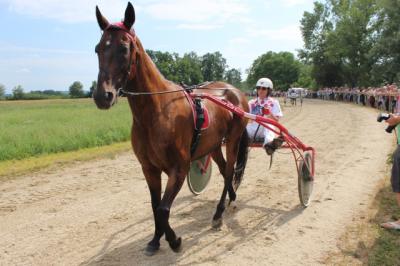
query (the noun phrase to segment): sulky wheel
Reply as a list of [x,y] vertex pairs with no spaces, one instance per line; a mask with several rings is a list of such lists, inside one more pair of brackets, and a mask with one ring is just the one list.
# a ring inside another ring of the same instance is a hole
[[190,169],[188,174],[187,179],[188,186],[190,190],[194,195],[198,195],[202,193],[205,189],[209,182],[211,175],[212,169],[211,156],[207,155],[197,160],[191,162]]
[[306,207],[310,204],[310,200],[313,189],[313,182],[314,180],[311,174],[312,172],[311,168],[312,166],[312,154],[309,152],[305,152],[304,157],[304,161],[300,161],[299,165],[298,178],[298,189],[300,201],[303,206]]

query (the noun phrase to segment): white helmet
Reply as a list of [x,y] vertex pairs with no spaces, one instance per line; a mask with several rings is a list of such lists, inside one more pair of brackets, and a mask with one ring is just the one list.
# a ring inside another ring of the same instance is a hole
[[273,85],[272,81],[268,78],[262,78],[258,80],[256,84],[256,87],[262,87],[269,88],[273,89]]

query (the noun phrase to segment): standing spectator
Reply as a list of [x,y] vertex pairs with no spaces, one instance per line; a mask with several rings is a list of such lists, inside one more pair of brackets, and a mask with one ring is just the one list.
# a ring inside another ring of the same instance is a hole
[[[389,125],[394,126],[392,125],[398,125],[397,129],[396,127],[398,140],[397,139],[398,144],[397,148],[393,155],[393,163],[391,177],[391,181],[392,189],[395,194],[396,199],[399,207],[400,209],[400,144],[400,124],[399,126],[400,120],[400,115],[392,114],[388,120],[386,121]],[[400,219],[396,220],[398,221],[392,221],[386,222],[381,224],[381,227],[388,229],[396,230],[400,230]]]

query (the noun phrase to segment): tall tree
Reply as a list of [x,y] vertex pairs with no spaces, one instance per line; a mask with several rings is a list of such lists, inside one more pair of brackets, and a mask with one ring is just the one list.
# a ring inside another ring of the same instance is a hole
[[218,81],[223,79],[226,67],[227,67],[226,63],[226,59],[224,58],[220,52],[216,52],[212,53],[208,53],[204,55],[203,56],[201,62],[201,68],[204,80],[207,81]]
[[233,68],[226,71],[225,76],[225,80],[229,83],[233,85],[238,88],[241,88],[242,83],[241,72],[237,69]]
[[177,78],[176,71],[176,60],[179,56],[175,53],[163,52],[160,51],[146,50],[147,53],[155,64],[162,75],[167,79],[175,82],[179,82],[179,79]]
[[379,85],[385,79],[390,82],[395,80],[400,72],[400,53],[398,48],[400,44],[399,34],[400,30],[400,2],[396,0],[325,0],[325,3],[315,2],[313,13],[305,12],[301,21],[301,28],[305,46],[299,54],[302,59],[313,66],[312,74],[319,86],[335,86],[344,85],[352,87],[361,86]]
[[379,0],[377,7],[377,14],[376,19],[374,22],[376,33],[376,44],[373,48],[371,53],[373,58],[372,76],[376,82],[387,82],[391,83],[400,81],[400,2],[397,0]]
[[314,89],[314,90],[318,88],[316,83],[311,73],[312,73],[312,67],[311,65],[301,64],[300,66],[299,77],[297,81],[293,84],[292,83],[293,87],[298,87],[303,88]]
[[179,82],[182,82],[189,85],[200,84],[203,80],[203,76],[201,70],[201,63],[200,59],[195,52],[191,52],[190,53],[186,53],[182,58],[177,57],[176,68],[176,76]]
[[254,87],[258,79],[264,77],[270,78],[274,84],[274,88],[281,90],[285,90],[298,80],[300,68],[300,62],[296,60],[293,54],[289,52],[283,52],[277,53],[269,51],[256,59],[248,71],[247,83],[250,88]]
[[369,55],[373,45],[373,42],[371,37],[374,30],[372,26],[371,21],[376,13],[376,0],[349,0],[345,1],[331,0],[332,6],[333,21],[336,22],[334,31],[329,36],[327,40],[328,47],[326,53],[328,57],[333,58],[340,59],[341,61],[343,79],[345,84],[351,87],[370,84],[369,75],[369,71],[371,67],[369,59]]
[[89,92],[88,97],[92,97],[93,95],[93,93],[97,86],[97,81],[92,81],[92,84],[90,88],[89,87]]
[[311,74],[319,86],[336,86],[342,84],[342,66],[340,58],[328,54],[328,41],[329,35],[333,32],[334,26],[332,22],[331,7],[329,0],[325,4],[318,2],[314,2],[314,8],[313,12],[304,12],[303,16],[300,22],[301,24],[301,28],[304,44],[304,48],[299,51],[299,57],[307,64],[313,65],[312,66]]
[[85,93],[84,95],[83,87],[82,83],[78,81],[76,81],[69,87],[69,91],[70,97],[75,98],[80,98],[84,97]]
[[6,99],[5,98],[5,86],[2,84],[0,84],[0,100]]
[[14,87],[12,91],[13,95],[13,99],[19,100],[24,98],[24,91],[22,86],[20,85],[18,85]]

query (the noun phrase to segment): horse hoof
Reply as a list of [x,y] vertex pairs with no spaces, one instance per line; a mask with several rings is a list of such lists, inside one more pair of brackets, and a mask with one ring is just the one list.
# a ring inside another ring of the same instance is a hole
[[233,190],[232,193],[229,193],[229,202],[231,202],[235,201],[237,196],[235,192]]
[[236,201],[230,201],[229,203],[229,207],[233,210],[235,210],[237,208],[237,204]]
[[212,221],[212,228],[216,229],[220,229],[222,227],[223,221],[222,223],[222,218],[219,218]]
[[146,256],[153,256],[159,249],[159,247],[148,245],[147,246],[145,250],[144,253]]
[[169,242],[170,247],[173,251],[177,253],[181,251],[182,249],[182,240],[180,236],[179,238],[178,238],[174,241]]

